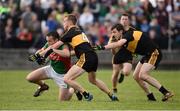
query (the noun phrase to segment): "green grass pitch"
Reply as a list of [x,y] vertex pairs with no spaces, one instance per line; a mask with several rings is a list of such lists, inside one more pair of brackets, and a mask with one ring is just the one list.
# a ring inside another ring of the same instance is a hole
[[[83,101],[77,101],[75,94],[70,101],[63,102],[59,102],[57,98],[58,96],[58,88],[56,84],[51,80],[47,80],[46,83],[49,84],[50,88],[47,92],[44,92],[41,96],[36,98],[32,96],[37,87],[37,86],[26,81],[25,78],[30,71],[0,71],[0,110],[57,110],[180,110],[180,71],[152,71],[152,75],[159,80],[162,84],[175,93],[175,96],[170,100],[166,102],[161,102],[162,95],[155,88],[151,87],[150,88],[156,96],[157,100],[156,102],[147,101],[145,94],[136,83],[132,77],[132,73],[129,77],[125,77],[125,81],[121,84],[118,84],[118,92],[117,94],[119,98],[120,102],[112,102],[106,94],[101,92],[101,91],[87,81],[87,75],[86,73],[78,79],[79,83],[81,84],[89,91],[93,94],[94,98],[91,102]],[[111,74],[112,70],[99,70],[97,73],[97,77],[102,80],[107,84],[110,89],[111,87]]]

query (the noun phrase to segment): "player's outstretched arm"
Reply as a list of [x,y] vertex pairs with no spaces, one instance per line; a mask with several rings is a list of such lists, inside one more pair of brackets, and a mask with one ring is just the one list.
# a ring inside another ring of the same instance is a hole
[[122,39],[116,42],[110,43],[104,46],[100,45],[96,45],[96,46],[92,48],[95,50],[102,50],[111,49],[119,47],[121,47],[125,44],[127,40],[126,39]]
[[128,41],[125,39],[120,39],[120,40],[116,42],[110,43],[104,46],[104,49],[111,49],[119,47],[121,47]]
[[[39,53],[41,55],[39,56],[44,56],[46,58],[53,52],[52,49],[56,49],[63,44],[65,44],[61,41],[59,41],[54,44],[50,46],[44,50]],[[51,50],[50,51],[50,49],[51,49]],[[48,51],[49,51],[49,52],[48,53]]]
[[64,45],[63,50],[53,49],[52,48],[53,52],[54,52],[62,56],[63,57],[70,57],[71,56],[70,53],[69,49],[67,45]]

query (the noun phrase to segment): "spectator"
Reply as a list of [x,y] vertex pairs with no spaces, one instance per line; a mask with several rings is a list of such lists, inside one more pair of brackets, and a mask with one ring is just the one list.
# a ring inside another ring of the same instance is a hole
[[93,24],[88,26],[88,31],[87,32],[88,38],[90,41],[91,45],[95,46],[93,45],[98,44],[100,43],[98,43],[99,29],[99,24],[100,23],[96,22]]
[[159,42],[159,37],[157,35],[156,30],[152,28],[152,29],[149,30],[149,36],[152,41],[155,41],[153,42],[157,44],[155,45],[159,45],[160,41]]
[[119,14],[118,16],[117,11],[115,7],[110,7],[110,12],[106,14],[108,15],[105,16],[105,20],[111,20],[109,21],[113,23],[113,24],[118,22]]
[[51,31],[56,30],[58,26],[58,22],[56,20],[56,11],[54,11],[56,10],[52,11],[50,15],[48,17],[48,21],[47,19],[46,26],[48,27],[49,31]]
[[99,32],[99,36],[98,41],[99,39],[99,44],[103,45],[108,43],[108,41],[110,36],[111,28],[112,24],[110,20],[106,20],[104,23],[104,25],[102,24],[100,25]]
[[149,0],[141,0],[141,8],[143,11],[143,15],[146,17],[144,18],[148,20],[148,22],[150,22],[154,13],[155,8],[154,8]]
[[25,29],[26,27],[29,31],[31,29],[32,25],[32,18],[35,13],[33,12],[32,11],[30,6],[26,6],[25,9],[25,10],[22,14],[22,20],[24,23]]
[[89,25],[92,25],[94,20],[94,17],[88,6],[87,5],[84,9],[83,13],[81,14],[79,20],[79,24],[84,28],[88,28],[85,26]]
[[40,0],[35,0],[32,5],[31,7],[32,11],[36,13],[37,16],[39,21],[45,20],[46,18],[46,17],[43,12],[43,9],[41,7]]
[[175,9],[175,10],[172,14],[172,19],[175,23],[175,25],[173,29],[174,33],[174,43],[173,41],[174,45],[173,47],[178,48],[180,49],[180,5],[176,4]]
[[26,29],[24,29],[18,34],[17,39],[18,39],[20,44],[19,43],[19,48],[30,48],[32,44],[32,34],[33,33],[29,32],[29,30],[25,28]]
[[104,19],[109,10],[109,7],[105,5],[105,3],[101,4],[100,3],[100,7],[99,14],[98,21],[102,23],[103,21],[104,23]]
[[166,11],[165,2],[164,0],[158,0],[157,6],[158,5],[156,10],[155,13],[155,17],[157,18],[158,22],[158,24],[162,27],[160,28],[167,29],[169,22],[168,16],[168,12]]
[[2,43],[3,43],[2,46],[4,48],[13,48],[13,44],[12,44],[14,36],[13,29],[12,31],[12,26],[10,25],[6,25],[4,35],[4,39]]
[[90,0],[89,7],[91,11],[92,12],[96,22],[97,21],[98,21],[99,14],[100,10],[100,5],[98,1],[99,0]]
[[[17,37],[21,31],[22,33],[24,28],[28,30],[32,35],[32,40],[33,44],[32,47],[41,47],[40,43],[44,43],[45,38],[44,35],[49,31],[58,29],[63,24],[62,21],[64,14],[68,13],[72,13],[79,17],[79,24],[85,32],[90,34],[92,42],[92,44],[96,43],[101,44],[106,44],[109,38],[107,37],[109,28],[113,24],[118,22],[118,19],[121,14],[126,12],[130,13],[131,23],[136,29],[141,29],[148,34],[154,35],[158,40],[158,44],[161,48],[166,49],[168,45],[168,39],[171,35],[173,39],[173,47],[178,49],[179,39],[179,20],[177,19],[179,14],[179,9],[178,9],[180,2],[179,0],[144,0],[136,1],[138,0],[26,0],[7,0],[0,3],[0,22],[1,26],[0,31],[2,32],[0,35],[0,42],[1,48],[7,35],[12,35],[14,43],[11,46],[14,48],[18,47],[20,43],[15,41],[19,41]],[[7,26],[8,18],[13,20],[12,26]],[[169,24],[173,26],[170,30]],[[170,36],[168,32],[173,32]],[[172,25],[174,20],[175,26]],[[164,42],[160,42],[161,39]],[[9,39],[7,42],[10,42]],[[12,44],[8,43],[6,44]]]
[[33,1],[34,0],[20,0],[20,6],[21,10],[24,10],[27,6],[31,6],[31,5]]
[[146,18],[144,17],[141,22],[140,27],[140,31],[141,29],[144,33],[145,32],[146,35],[149,31],[150,27],[148,22]]

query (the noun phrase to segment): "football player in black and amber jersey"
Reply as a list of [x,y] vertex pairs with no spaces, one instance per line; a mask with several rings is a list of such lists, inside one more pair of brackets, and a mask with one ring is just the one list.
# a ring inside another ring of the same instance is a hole
[[[169,91],[163,86],[153,77],[150,75],[150,71],[155,68],[157,68],[158,65],[162,58],[162,54],[159,48],[144,34],[140,31],[130,31],[126,33],[123,36],[124,28],[121,24],[116,24],[113,26],[114,28],[113,32],[115,36],[118,33],[122,34],[123,37],[119,41],[111,43],[107,45],[103,46],[97,46],[96,49],[101,50],[110,49],[118,47],[124,47],[132,53],[141,55],[144,57],[139,62],[136,67],[133,75],[135,80],[137,81],[140,86],[141,87],[142,87],[145,92],[149,90],[146,84],[143,83],[147,82],[150,85],[154,86],[156,88],[164,95],[162,99],[162,101],[166,101],[167,100],[173,96],[173,93]],[[153,101],[157,100],[155,98],[151,97]],[[148,95],[151,96],[153,95]]]
[[[125,48],[123,47],[119,47],[117,48],[111,49],[113,55],[112,60],[113,73],[112,74],[112,82],[113,92],[116,93],[117,91],[117,82],[121,83],[124,79],[124,76],[128,76],[130,73],[132,69],[132,62],[133,58],[132,53]],[[131,27],[129,22],[129,18],[128,14],[125,13],[121,15],[119,20],[120,24],[122,24],[125,30],[124,33],[135,30],[135,28]],[[111,36],[108,43],[116,42],[116,41],[120,40],[122,35],[119,35],[117,32],[117,35]],[[113,34],[113,29],[111,33]],[[119,79],[118,77],[119,75]]]
[[61,36],[61,40],[59,41],[54,45],[50,47],[45,51],[41,53],[42,56],[45,52],[46,53],[45,56],[53,51],[53,48],[57,48],[57,47],[62,45],[62,44],[66,43],[70,44],[73,48],[75,52],[75,54],[78,59],[78,60],[75,65],[73,65],[64,77],[64,79],[65,83],[66,83],[75,89],[79,91],[83,94],[84,98],[89,101],[93,99],[93,96],[82,87],[75,79],[77,78],[85,72],[85,71],[88,72],[88,78],[91,83],[95,85],[104,92],[110,97],[112,101],[118,101],[118,99],[109,89],[104,82],[96,78],[96,72],[98,64],[98,59],[97,55],[94,51],[89,42],[85,34],[76,26],[77,20],[75,16],[71,14],[64,17],[63,25],[66,32]]

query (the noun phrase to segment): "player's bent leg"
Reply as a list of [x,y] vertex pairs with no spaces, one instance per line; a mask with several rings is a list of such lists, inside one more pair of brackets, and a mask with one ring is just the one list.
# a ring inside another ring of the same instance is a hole
[[125,76],[129,76],[131,72],[132,68],[132,64],[130,63],[123,63],[123,70],[122,68],[123,73]]
[[104,92],[108,94],[110,91],[108,87],[106,86],[104,82],[96,78],[96,76],[95,72],[89,72],[88,76],[89,82],[95,85]]
[[74,92],[74,89],[72,88],[60,88],[59,91],[59,100],[62,101],[69,101],[71,99]]
[[141,68],[139,78],[140,76],[140,79],[145,81],[151,85],[158,89],[162,86],[161,85],[156,79],[151,76],[150,75],[150,71],[154,69],[154,66],[148,63],[144,63]]
[[73,65],[67,73],[66,75],[65,73],[64,80],[65,84],[66,83],[76,90],[80,91],[81,92],[85,91],[84,90],[84,88],[74,80],[81,75],[81,74],[85,72],[84,69],[83,69],[80,67],[76,65]]
[[136,81],[140,87],[144,90],[146,94],[149,94],[150,92],[148,86],[146,82],[140,79],[140,76],[139,76],[142,65],[140,62],[139,62],[135,68],[133,75],[134,80],[136,80]]
[[42,80],[49,79],[45,73],[47,72],[44,71],[44,67],[42,68],[40,68],[34,71],[27,75],[29,76],[26,77],[26,81],[27,79],[28,81],[39,85],[38,89],[37,89],[33,95],[35,97],[41,96],[39,95],[44,91],[49,89],[49,86],[45,84]]
[[143,89],[147,96],[148,100],[152,101],[156,101],[156,100],[152,92],[149,90],[148,85],[147,83],[139,78],[141,76],[139,76],[142,65],[140,62],[139,62],[136,67],[134,71],[133,76],[134,80],[136,80],[136,81],[141,88]]
[[140,78],[144,80],[159,90],[164,96],[162,99],[162,101],[166,101],[170,98],[174,96],[174,94],[173,93],[169,91],[158,82],[160,81],[158,81],[149,74],[150,70],[152,70],[154,68],[153,65],[152,65],[148,63],[144,63],[141,69],[140,74]]
[[47,73],[43,70],[43,66],[42,68],[40,68],[36,70],[35,70],[27,75],[26,80],[30,82],[37,83],[35,84],[42,85],[43,83],[43,82],[39,80],[43,80],[48,79],[47,75],[44,73]]
[[112,81],[113,92],[116,93],[117,93],[117,86],[118,78],[120,70],[120,65],[118,64],[113,64],[113,68]]
[[78,100],[81,101],[83,98],[83,96],[80,91],[75,90],[74,93],[75,93]]
[[39,86],[37,90],[35,92],[33,96],[36,97],[40,96],[42,93],[43,92],[49,89],[49,86],[48,85],[44,83],[43,85]]
[[104,82],[98,79],[96,79],[96,75],[95,72],[89,72],[88,76],[89,82],[95,85],[101,90],[107,94],[108,94],[108,95],[111,99],[113,101],[118,101],[118,98],[113,94],[111,92],[107,86]]
[[[122,83],[124,79],[124,75],[123,69],[120,74],[119,73],[118,83]],[[121,70],[122,69],[124,68],[123,65],[123,64],[119,65],[121,66]]]
[[128,63],[123,63],[123,68],[118,81],[120,83],[122,83],[124,79],[124,76],[129,76],[130,73],[132,69],[132,64]]

